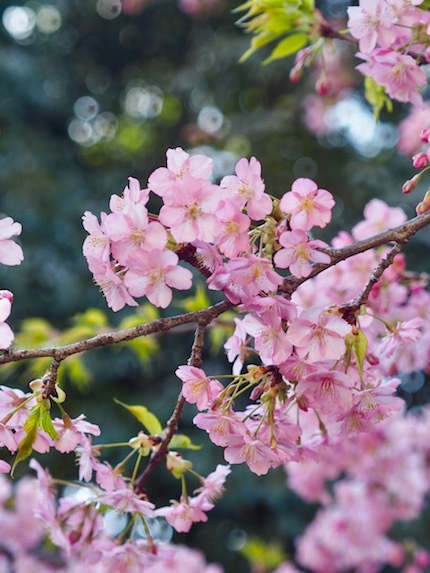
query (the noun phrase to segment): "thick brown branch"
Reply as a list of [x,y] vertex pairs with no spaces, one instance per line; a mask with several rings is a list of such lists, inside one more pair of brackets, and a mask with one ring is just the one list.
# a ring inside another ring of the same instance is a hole
[[143,324],[132,328],[101,334],[88,339],[64,346],[23,350],[11,350],[5,351],[0,357],[0,364],[42,357],[52,357],[59,362],[72,355],[94,349],[127,341],[140,337],[156,333],[169,331],[176,326],[194,322],[208,324],[224,312],[234,307],[234,305],[228,301],[223,301],[205,309],[193,312],[156,320],[147,324]]
[[322,263],[314,265],[311,274],[305,278],[299,278],[291,276],[286,278],[279,289],[288,296],[291,296],[301,284],[321,273],[321,272],[350,257],[391,242],[402,245],[408,242],[412,236],[416,234],[419,230],[430,224],[430,213],[426,213],[416,217],[399,226],[364,240],[356,242],[338,249],[327,249],[323,251],[330,255],[331,260],[330,263]]

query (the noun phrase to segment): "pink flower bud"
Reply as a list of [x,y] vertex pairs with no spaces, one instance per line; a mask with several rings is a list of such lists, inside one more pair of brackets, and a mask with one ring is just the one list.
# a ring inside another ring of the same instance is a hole
[[423,152],[422,152],[415,154],[412,159],[413,163],[413,166],[418,169],[420,169],[425,168],[429,161],[427,154]]
[[425,143],[429,142],[430,130],[430,128],[426,128],[422,130],[419,135],[420,140],[424,142]]
[[330,90],[330,83],[328,77],[324,74],[322,74],[318,79],[316,83],[315,88],[317,95],[321,96],[325,96],[329,94]]
[[289,76],[289,78],[292,83],[296,83],[300,80],[302,76],[303,68],[302,66],[295,65],[291,70]]
[[428,190],[422,202],[421,202],[417,205],[416,210],[417,215],[421,215],[429,211],[430,211],[430,191]]
[[408,194],[415,190],[415,189],[419,182],[421,178],[421,174],[417,174],[411,179],[406,181],[402,187],[402,193],[404,194]]

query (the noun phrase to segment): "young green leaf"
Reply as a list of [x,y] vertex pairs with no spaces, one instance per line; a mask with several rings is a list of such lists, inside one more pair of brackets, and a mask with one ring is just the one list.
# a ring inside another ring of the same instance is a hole
[[157,417],[146,408],[146,407],[138,405],[128,405],[114,398],[115,403],[119,404],[126,409],[137,419],[141,422],[147,431],[151,435],[157,435],[161,434],[163,429],[161,424]]

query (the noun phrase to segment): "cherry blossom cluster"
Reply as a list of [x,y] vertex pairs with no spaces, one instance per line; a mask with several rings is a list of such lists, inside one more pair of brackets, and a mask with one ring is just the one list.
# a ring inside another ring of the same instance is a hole
[[426,74],[419,64],[430,62],[430,16],[429,11],[418,6],[424,2],[403,0],[360,0],[359,6],[348,8],[348,28],[351,35],[359,41],[360,52],[356,55],[366,61],[357,67],[363,74],[373,79],[378,86],[382,86],[390,98],[403,102],[410,102],[415,105],[422,104],[421,90],[427,83]]
[[[384,565],[390,565],[411,573],[425,573],[430,565],[430,554],[409,541],[395,541],[388,536],[395,522],[414,520],[421,513],[430,490],[429,471],[429,449],[430,411],[427,406],[419,415],[399,413],[384,421],[371,433],[363,433],[344,439],[326,443],[321,449],[318,461],[308,459],[299,464],[292,462],[287,463],[288,485],[306,501],[323,504],[314,520],[297,542],[297,562],[312,572],[332,571],[337,572],[353,570],[359,572],[380,571]],[[337,480],[332,489],[329,484]]]
[[[91,212],[84,213],[83,224],[89,235],[85,241],[83,248],[89,267],[112,309],[119,310],[125,305],[137,306],[136,297],[146,296],[151,303],[164,309],[172,302],[172,288],[186,290],[192,287],[192,272],[178,265],[182,246],[191,245],[209,275],[208,286],[214,290],[223,290],[229,300],[235,303],[244,302],[261,292],[266,293],[276,290],[282,282],[282,276],[274,270],[273,265],[281,269],[288,268],[294,276],[305,277],[310,274],[312,262],[330,262],[329,256],[320,250],[328,245],[319,240],[311,240],[308,233],[313,227],[325,227],[330,220],[334,199],[328,191],[320,189],[312,180],[303,178],[296,180],[289,191],[278,202],[266,194],[260,163],[254,158],[241,160],[236,164],[236,175],[224,177],[219,185],[211,184],[212,160],[204,155],[190,156],[180,148],[167,150],[167,166],[155,170],[148,179],[148,188],[141,189],[138,181],[132,177],[121,198],[114,194],[110,199],[110,214],[102,213],[100,222]],[[148,214],[147,205],[151,192],[161,197],[163,204],[157,217]],[[252,224],[262,220],[263,225]]]
[[[0,520],[2,524],[2,535],[0,557],[0,570],[21,573],[32,571],[40,571],[44,573],[76,573],[84,571],[91,573],[168,573],[172,571],[180,573],[223,573],[219,565],[208,565],[198,551],[183,546],[152,540],[151,544],[142,532],[131,541],[121,544],[115,543],[114,535],[115,525],[126,520],[118,511],[110,510],[98,514],[95,510],[95,492],[76,484],[58,499],[59,484],[34,460],[31,465],[37,472],[37,478],[23,477],[13,488],[9,479],[0,475]],[[41,520],[45,520],[52,533],[52,541],[62,550],[54,556],[44,549],[47,539],[47,530],[41,527]],[[157,521],[154,517],[152,527],[156,529]]]
[[[54,494],[55,482],[34,459],[29,465],[38,472],[38,503],[33,503],[31,507],[53,542],[67,560],[89,567],[88,571],[140,571],[143,566],[150,568],[155,561],[154,571],[167,571],[167,567],[187,559],[185,549],[164,546],[158,548],[157,532],[151,532],[148,523],[162,527],[165,522],[179,532],[188,532],[194,522],[207,521],[207,514],[224,491],[223,485],[230,471],[229,466],[218,465],[214,472],[205,477],[199,476],[192,468],[192,463],[173,450],[166,454],[166,468],[183,484],[179,502],[172,500],[169,505],[157,509],[145,494],[136,489],[135,479],[141,460],[158,449],[160,442],[142,431],[127,442],[115,445],[129,450],[124,460],[114,467],[99,458],[104,448],[113,447],[108,444],[92,445],[92,436],[100,436],[99,426],[88,422],[83,414],[74,419],[69,418],[62,406],[65,396],[61,388],[56,388],[57,398],[51,400],[60,408],[63,417],[51,419],[49,399],[44,398],[45,385],[43,380],[35,380],[30,385],[32,392],[27,393],[4,386],[0,387],[0,443],[13,454],[17,452],[15,464],[33,451],[43,454],[54,448],[63,454],[74,452],[79,466],[79,483],[70,482],[75,493],[61,496],[57,502]],[[103,516],[107,509],[124,517],[115,533],[109,534]],[[191,496],[187,491],[186,472],[198,485]],[[134,456],[138,457],[132,475],[128,477],[127,461]],[[9,473],[11,469],[10,463],[0,460],[0,472]],[[25,539],[21,542],[17,541],[19,553],[28,549]],[[196,571],[204,570],[200,556],[196,556]],[[31,546],[41,542],[42,534],[31,537]],[[135,562],[134,569],[114,568],[124,561],[124,568]],[[216,566],[207,571],[220,571]],[[137,535],[136,528],[144,532]]]
[[[235,330],[224,346],[233,365],[232,381],[225,386],[199,368],[181,365],[176,372],[183,384],[183,395],[188,402],[195,403],[200,412],[193,421],[208,433],[214,443],[225,448],[225,459],[230,463],[246,463],[258,476],[288,461],[315,455],[327,436],[347,435],[357,431],[371,431],[373,425],[401,407],[401,401],[393,395],[400,381],[395,374],[417,368],[428,369],[429,330],[425,323],[429,298],[424,284],[407,274],[403,255],[396,255],[394,262],[371,291],[365,305],[348,314],[347,303],[359,295],[370,275],[387,254],[389,247],[370,250],[341,262],[300,286],[289,301],[278,292],[285,278],[275,269],[288,269],[295,278],[308,278],[314,263],[330,263],[329,246],[308,234],[316,227],[325,227],[330,221],[334,198],[310,179],[297,179],[279,201],[266,194],[260,165],[256,159],[238,161],[235,175],[224,177],[218,186],[210,182],[211,159],[200,155],[190,156],[179,148],[167,151],[167,167],[158,168],[149,176],[147,189],[141,189],[138,181],[132,178],[122,197],[112,196],[109,214],[102,213],[100,222],[90,212],[84,215],[84,226],[89,233],[83,251],[111,307],[116,310],[127,304],[137,304],[133,297],[146,295],[152,303],[165,307],[172,299],[171,288],[190,289],[193,274],[178,264],[185,254],[193,253],[210,289],[221,290],[245,317],[235,319]],[[340,248],[406,222],[406,213],[375,199],[365,209],[364,220],[356,225],[350,234],[344,232],[332,241],[332,248]],[[146,211],[151,190],[164,201],[157,218]],[[235,399],[248,393],[252,401],[240,411],[236,409]]]

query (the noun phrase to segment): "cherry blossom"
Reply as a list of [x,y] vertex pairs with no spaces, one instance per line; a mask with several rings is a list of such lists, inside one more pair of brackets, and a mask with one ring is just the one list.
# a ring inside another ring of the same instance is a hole
[[319,189],[316,183],[310,179],[306,178],[299,178],[294,181],[292,185],[291,190],[282,196],[279,207],[285,213],[291,215],[290,224],[292,230],[296,230],[309,231],[313,226],[324,227],[331,221],[331,210],[335,203],[332,195],[327,190]]
[[20,235],[22,231],[22,227],[20,223],[14,222],[12,218],[7,217],[0,220],[0,263],[7,265],[19,265],[22,261],[24,257],[21,247],[14,242],[11,238]]

